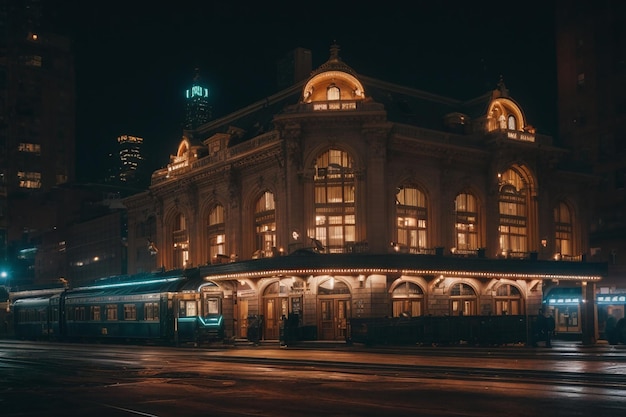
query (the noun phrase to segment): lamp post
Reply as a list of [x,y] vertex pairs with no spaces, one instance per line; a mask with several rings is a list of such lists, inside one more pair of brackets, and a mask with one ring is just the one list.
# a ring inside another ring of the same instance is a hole
[[5,293],[6,291],[6,301],[5,299],[6,307],[7,314],[10,310],[10,294],[9,277],[9,273],[6,269],[1,269],[0,272],[0,289],[4,290]]

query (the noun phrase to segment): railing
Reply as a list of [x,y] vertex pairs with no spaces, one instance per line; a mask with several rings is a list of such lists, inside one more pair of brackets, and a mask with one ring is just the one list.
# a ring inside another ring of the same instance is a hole
[[425,345],[430,346],[434,344],[459,345],[497,345],[523,343],[528,343],[530,339],[530,330],[534,317],[528,317],[530,321],[523,315],[508,315],[506,316],[424,316],[409,318],[400,317],[388,318],[352,318],[349,322],[349,328],[348,341],[370,345],[381,344],[408,345]]

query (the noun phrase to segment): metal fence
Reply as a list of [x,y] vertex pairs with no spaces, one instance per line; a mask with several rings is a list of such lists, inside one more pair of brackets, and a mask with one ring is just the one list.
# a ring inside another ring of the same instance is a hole
[[402,317],[396,318],[354,318],[350,320],[350,325],[348,341],[354,343],[361,343],[369,345],[431,345],[435,344],[450,345],[498,345],[522,343],[530,343],[530,328],[534,318],[521,315],[508,315],[506,316],[428,316],[409,318]]

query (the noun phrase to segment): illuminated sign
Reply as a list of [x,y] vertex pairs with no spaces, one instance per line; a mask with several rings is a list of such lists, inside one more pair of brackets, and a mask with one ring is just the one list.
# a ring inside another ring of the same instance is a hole
[[193,86],[190,90],[186,90],[186,98],[200,97],[204,97],[207,98],[208,96],[208,89],[200,86]]
[[596,301],[597,299],[597,304],[601,304],[605,305],[610,304],[626,304],[626,294],[609,294],[605,295],[598,295]]

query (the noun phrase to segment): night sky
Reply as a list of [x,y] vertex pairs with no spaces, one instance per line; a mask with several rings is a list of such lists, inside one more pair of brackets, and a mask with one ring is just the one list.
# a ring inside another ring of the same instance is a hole
[[196,66],[211,89],[215,118],[276,92],[276,62],[292,49],[302,47],[312,50],[314,69],[328,59],[330,46],[335,39],[340,46],[342,59],[360,74],[458,99],[469,99],[495,88],[501,74],[511,95],[524,108],[528,121],[542,134],[556,135],[556,91],[553,0],[517,3],[484,1],[387,1],[374,4],[354,1],[316,2],[178,1],[165,3],[136,1],[67,1],[74,6],[65,15],[67,32],[73,37],[77,83],[77,126],[78,180],[91,181],[100,178],[108,153],[115,149],[117,135],[128,134],[143,137],[150,168],[156,169],[167,164],[181,137],[184,111],[183,93],[192,81]]

